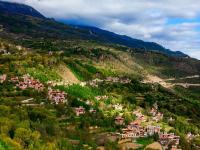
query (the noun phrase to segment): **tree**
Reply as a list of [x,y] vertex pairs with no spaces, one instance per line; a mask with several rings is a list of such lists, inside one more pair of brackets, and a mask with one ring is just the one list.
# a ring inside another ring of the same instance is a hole
[[23,128],[19,128],[17,129],[16,129],[14,137],[14,140],[21,144],[23,147],[27,148],[31,141],[31,131],[27,129]]

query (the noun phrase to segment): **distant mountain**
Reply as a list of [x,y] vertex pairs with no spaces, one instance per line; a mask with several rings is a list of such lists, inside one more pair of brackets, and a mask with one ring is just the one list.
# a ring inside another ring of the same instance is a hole
[[[159,52],[165,54],[169,56],[182,57],[188,57],[187,55],[179,51],[175,52],[165,48],[157,43],[151,42],[147,42],[129,37],[127,36],[121,35],[94,27],[63,24],[51,19],[46,18],[36,10],[29,6],[22,4],[6,2],[0,1],[0,24],[4,25],[8,30],[12,32],[14,31],[20,32],[24,34],[33,36],[49,38],[60,38],[65,39],[69,38],[71,39],[94,40],[100,42],[111,44],[118,44],[130,47],[131,48],[136,48],[141,49],[147,51],[154,51]],[[34,17],[31,20],[30,17]]]
[[38,11],[31,7],[23,4],[15,3],[8,2],[2,1],[0,1],[0,13],[5,12],[13,13],[16,14],[20,14],[27,15],[35,17],[42,18],[44,19],[45,17],[40,13]]
[[85,29],[89,30],[89,33],[97,37],[102,41],[108,43],[112,43],[124,45],[133,48],[138,48],[146,50],[157,51],[161,53],[166,54],[170,56],[181,57],[187,57],[189,56],[179,51],[175,51],[175,52],[165,48],[162,46],[154,42],[146,42],[142,40],[136,39],[123,35],[115,34],[115,33],[100,29],[95,27],[83,26],[77,26],[81,29]]

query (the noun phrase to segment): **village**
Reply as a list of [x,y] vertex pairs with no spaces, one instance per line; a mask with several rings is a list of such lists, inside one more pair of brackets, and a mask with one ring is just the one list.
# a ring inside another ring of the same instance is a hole
[[[163,113],[158,111],[158,106],[156,102],[149,112],[151,116],[142,114],[142,109],[139,108],[132,111],[132,115],[137,117],[126,125],[125,120],[123,113],[121,113],[114,118],[114,124],[120,127],[119,131],[115,132],[115,135],[119,137],[120,140],[132,139],[133,143],[135,139],[148,137],[151,136],[158,136],[158,141],[162,148],[162,149],[167,150],[171,145],[171,150],[181,150],[179,147],[180,136],[176,135],[175,133],[166,131],[162,129],[162,128],[158,123],[162,122],[164,115]],[[35,90],[39,92],[44,91],[46,85],[42,84],[39,80],[35,79],[28,74],[26,74],[21,77],[10,77],[9,81],[6,74],[0,75],[0,83],[4,83],[7,80],[12,83],[21,90],[24,90],[30,88]],[[67,96],[68,94],[63,91],[54,88],[54,86],[51,87],[50,84],[47,84],[48,88],[47,93],[47,98],[51,104],[59,105],[57,104],[67,104]],[[104,80],[96,79],[89,82],[89,86],[97,86],[101,82],[110,82],[115,83],[117,82],[125,84],[131,81],[128,79],[122,79],[114,77],[109,77]],[[73,108],[76,117],[80,117],[84,115],[87,111],[83,106]],[[123,112],[124,107],[121,103],[112,104],[110,108],[118,112]],[[91,107],[88,112],[94,115],[97,111],[96,109],[92,108],[93,102],[88,99],[85,103]],[[107,95],[100,95],[95,97],[96,101],[103,102],[105,101],[110,97]],[[192,133],[188,133],[186,136],[187,139],[190,140],[199,135],[193,135]],[[32,98],[29,100],[33,100]]]
[[44,85],[37,80],[32,77],[28,74],[22,76],[22,81],[20,81],[18,77],[13,77],[11,78],[11,82],[15,82],[13,83],[17,82],[16,86],[21,89],[24,90],[28,88],[32,88],[38,91],[43,91],[44,89]]
[[[9,82],[14,84],[15,86],[21,90],[25,90],[29,88],[32,89],[33,89],[39,92],[43,91],[45,89],[45,85],[40,82],[39,80],[35,79],[28,74],[26,74],[21,77],[15,76],[10,77],[10,78]],[[48,99],[50,100],[52,104],[56,104],[56,105],[60,103],[66,103],[67,101],[66,96],[68,95],[65,92],[57,90],[53,90],[50,86],[48,89],[47,98]],[[6,82],[7,76],[8,75],[4,74],[0,76],[0,83]]]
[[[152,136],[156,134],[159,138],[159,142],[164,150],[169,149],[168,145],[172,145],[172,146],[171,150],[182,150],[178,148],[180,137],[180,136],[175,135],[175,133],[160,132],[162,131],[161,127],[159,126],[152,125],[152,122],[157,122],[162,121],[163,117],[163,114],[157,110],[158,108],[157,104],[154,104],[154,107],[152,107],[151,112],[151,117],[150,117],[147,122],[147,116],[143,115],[141,112],[141,110],[137,110],[133,111],[133,115],[137,116],[136,117],[136,119],[128,124],[126,127],[127,128],[122,128],[122,132],[120,133],[115,133],[121,137],[121,139],[135,139],[145,137]],[[123,126],[124,124],[124,118],[121,116],[117,116],[115,119],[115,124]]]

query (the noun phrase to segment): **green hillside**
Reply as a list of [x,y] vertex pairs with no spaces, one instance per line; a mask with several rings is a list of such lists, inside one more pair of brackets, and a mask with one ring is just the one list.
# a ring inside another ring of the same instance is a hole
[[[175,132],[183,137],[180,144],[183,149],[187,145],[186,149],[193,148],[184,139],[186,134],[190,132],[197,134],[200,128],[199,119],[199,110],[200,104],[196,96],[191,97],[187,96],[186,92],[182,93],[181,91],[186,91],[191,94],[192,92],[187,89],[172,90],[165,89],[158,85],[144,84],[141,81],[149,71],[150,67],[157,68],[152,65],[146,66],[145,61],[134,55],[143,55],[139,53],[126,52],[118,47],[114,47],[86,42],[88,43],[81,42],[77,43],[73,42],[72,46],[67,48],[72,50],[63,53],[55,51],[49,55],[49,51],[44,52],[32,49],[23,48],[19,48],[13,45],[9,41],[1,39],[1,47],[6,49],[12,54],[1,55],[1,74],[7,74],[7,79],[1,85],[1,110],[1,140],[12,148],[17,149],[25,148],[28,149],[67,149],[78,149],[82,148],[86,145],[95,149],[102,145],[97,140],[96,136],[107,133],[111,133],[120,132],[121,128],[115,125],[114,119],[117,115],[122,113],[126,120],[126,125],[135,117],[130,115],[133,110],[140,107],[148,117],[148,111],[156,101],[159,107],[159,111],[164,112],[164,120],[158,124],[170,126]],[[131,83],[119,83],[105,82],[98,83],[98,87],[88,84],[84,86],[78,85],[58,85],[52,88],[67,92],[67,104],[61,103],[59,105],[51,104],[47,97],[48,81],[60,82],[62,79],[56,71],[56,67],[60,64],[65,64],[77,78],[83,82],[92,80],[98,78],[103,80],[110,76],[131,79]],[[15,84],[9,81],[11,77],[20,77],[27,73],[44,84],[45,90],[39,91],[30,88],[23,90],[16,88]],[[82,105],[86,110],[86,114],[77,118],[73,109]],[[120,104],[125,108],[122,110],[113,110],[111,106],[115,104]],[[100,95],[108,95],[108,100],[98,101],[95,97]],[[113,147],[114,143],[107,142],[103,144],[106,148]],[[94,115],[89,113],[90,108],[94,108],[97,111]],[[173,123],[168,124],[169,116],[175,119]],[[34,99],[25,103],[23,101],[32,98]],[[93,126],[98,126],[98,128],[91,130]],[[74,44],[80,46],[74,48]],[[73,142],[77,142],[74,146]],[[87,103],[88,99],[90,103]],[[138,62],[143,61],[143,63]]]
[[[150,144],[157,142],[162,143],[160,136],[162,132],[167,132],[179,136],[180,141],[178,144],[171,141],[167,145],[169,149],[174,145],[184,150],[194,150],[199,148],[200,144],[200,108],[200,93],[199,78],[187,77],[200,75],[200,61],[192,58],[168,56],[157,52],[151,52],[136,48],[131,48],[121,45],[117,45],[112,43],[106,44],[86,37],[82,37],[84,30],[77,31],[66,25],[57,23],[48,19],[44,20],[28,16],[11,16],[8,14],[0,14],[0,28],[2,24],[2,30],[0,30],[0,149],[17,150],[27,149],[28,150],[83,150],[104,148],[107,150],[123,149],[128,145],[135,149],[143,149]],[[144,136],[136,135],[135,138],[123,140],[124,129],[133,122],[137,122],[134,125],[145,130],[149,134]],[[160,132],[151,134],[147,131],[148,126],[155,127],[159,126]],[[158,78],[163,81],[153,81],[144,82],[149,74]],[[152,115],[151,109],[156,109],[155,115]],[[162,82],[170,84],[170,86],[163,86]],[[123,123],[115,121],[121,118]],[[188,133],[193,135],[188,139]],[[78,110],[84,110],[81,114]]]

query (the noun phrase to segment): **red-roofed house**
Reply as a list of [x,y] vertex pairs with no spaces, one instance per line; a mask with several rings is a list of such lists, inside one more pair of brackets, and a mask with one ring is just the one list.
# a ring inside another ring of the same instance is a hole
[[0,83],[2,83],[6,80],[7,76],[6,74],[2,74],[4,75],[0,75]]
[[120,116],[117,116],[115,119],[115,124],[119,125],[123,125],[124,123],[124,118]]
[[79,116],[85,114],[85,108],[81,106],[77,108],[75,108],[76,117],[77,116]]

